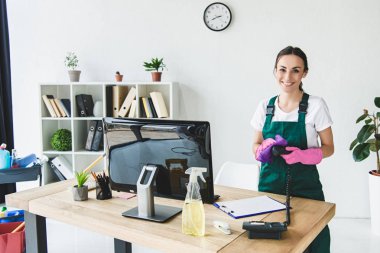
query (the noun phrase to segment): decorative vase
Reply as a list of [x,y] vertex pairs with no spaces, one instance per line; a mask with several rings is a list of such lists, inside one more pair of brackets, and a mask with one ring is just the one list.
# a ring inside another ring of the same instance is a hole
[[115,75],[116,82],[122,82],[123,78],[123,75],[118,74],[120,75]]
[[160,82],[161,80],[161,78],[162,72],[151,72],[152,76],[152,81],[156,82]]
[[380,188],[380,177],[375,171],[371,171],[370,173],[369,171],[369,198],[370,204],[371,224],[371,228],[373,233],[379,236],[380,236],[380,200],[379,196]]
[[103,113],[102,112],[103,102],[101,101],[96,101],[94,105],[93,112],[93,113],[95,117],[102,117]]
[[83,201],[88,200],[88,186],[86,185],[81,186],[83,187],[78,187],[78,185],[75,185],[72,189],[73,197],[75,201]]
[[70,82],[79,82],[81,71],[79,70],[70,70],[68,71]]

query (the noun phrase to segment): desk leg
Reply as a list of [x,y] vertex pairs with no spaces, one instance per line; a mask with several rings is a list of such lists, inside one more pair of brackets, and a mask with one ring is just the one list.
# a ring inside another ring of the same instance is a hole
[[115,253],[132,253],[132,244],[128,242],[124,241],[114,238],[114,247]]
[[26,248],[26,252],[29,253],[48,253],[47,248],[46,225],[46,221],[45,217],[39,216],[26,211],[24,212],[25,224],[25,230]]

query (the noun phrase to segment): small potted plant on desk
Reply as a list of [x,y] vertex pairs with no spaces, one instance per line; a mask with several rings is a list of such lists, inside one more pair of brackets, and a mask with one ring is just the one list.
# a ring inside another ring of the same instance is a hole
[[161,81],[161,78],[162,72],[160,72],[159,70],[163,71],[164,68],[166,68],[166,66],[163,62],[163,58],[160,59],[156,58],[152,58],[150,62],[144,62],[143,66],[144,66],[146,71],[151,71],[152,76],[152,80],[157,82]]
[[65,66],[69,68],[68,72],[70,80],[70,82],[79,82],[81,71],[76,69],[78,65],[78,59],[75,53],[73,52],[69,52],[66,57],[65,60]]
[[83,171],[81,172],[75,172],[75,176],[78,184],[73,187],[73,197],[75,201],[83,201],[88,199],[88,186],[83,184],[88,180],[89,175],[87,172]]
[[[360,162],[370,156],[370,152],[374,152],[376,155],[376,169],[370,170],[369,173],[369,198],[370,202],[371,224],[372,230],[374,234],[380,235],[380,196],[379,198],[380,190],[380,159],[379,155],[380,143],[379,123],[380,117],[380,112],[369,114],[367,109],[364,109],[364,113],[356,121],[356,123],[362,122],[364,119],[364,124],[357,135],[357,138],[352,142],[350,146],[350,150],[353,150],[353,157],[356,162]],[[380,108],[380,97],[376,97],[374,100],[376,107]]]

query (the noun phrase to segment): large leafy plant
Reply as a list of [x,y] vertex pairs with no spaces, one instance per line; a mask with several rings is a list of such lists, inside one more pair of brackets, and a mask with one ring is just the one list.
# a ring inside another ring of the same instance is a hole
[[[353,150],[353,157],[356,162],[359,162],[367,158],[370,154],[370,152],[376,153],[377,160],[377,173],[380,173],[380,160],[379,155],[380,143],[379,124],[380,116],[380,112],[376,112],[369,114],[367,109],[364,109],[364,113],[356,121],[356,123],[363,122],[364,120],[364,126],[362,127],[357,135],[356,139],[352,142],[350,146],[350,150]],[[376,97],[374,100],[376,107],[380,108],[380,97]]]
[[163,62],[163,58],[160,59],[156,58],[152,58],[150,62],[144,62],[143,66],[144,66],[146,71],[154,71],[154,70],[158,72],[159,70],[160,69],[162,70],[167,67],[166,66]]

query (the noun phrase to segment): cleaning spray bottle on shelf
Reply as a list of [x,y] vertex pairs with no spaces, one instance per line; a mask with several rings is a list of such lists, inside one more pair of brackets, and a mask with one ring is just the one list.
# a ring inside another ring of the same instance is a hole
[[187,187],[187,193],[182,213],[182,233],[197,236],[204,236],[205,232],[205,216],[203,203],[201,197],[200,191],[200,187],[198,183],[198,177],[202,178],[202,181],[206,182],[202,174],[203,172],[207,172],[207,168],[197,167],[191,167],[184,172],[191,175]]
[[0,147],[0,169],[4,169],[12,167],[11,166],[11,159],[10,154],[8,150],[6,150],[6,145],[4,142]]

